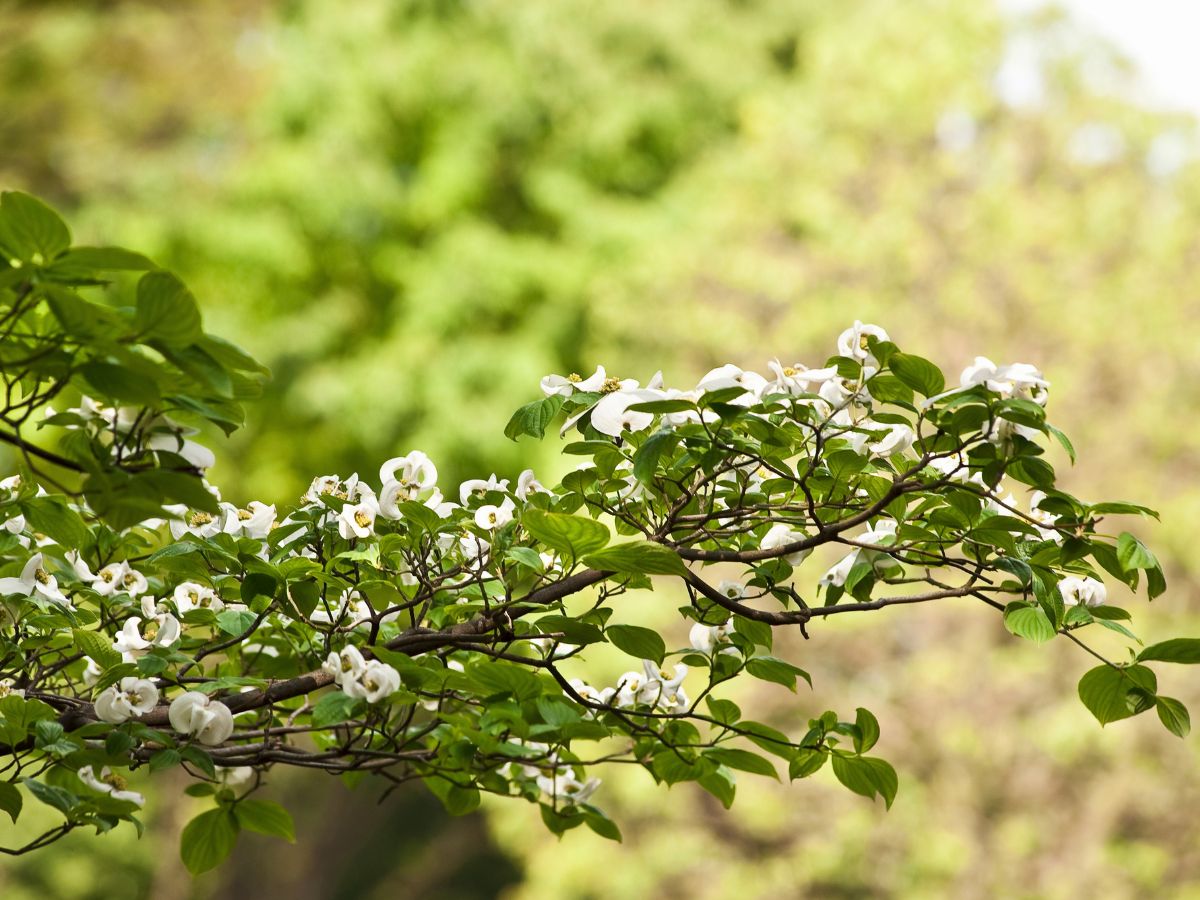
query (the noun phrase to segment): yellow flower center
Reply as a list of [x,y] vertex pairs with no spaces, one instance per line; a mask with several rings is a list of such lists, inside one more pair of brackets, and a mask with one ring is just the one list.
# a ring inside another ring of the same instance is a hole
[[34,578],[40,583],[47,586],[51,580],[50,575],[43,569],[39,568],[35,571]]
[[604,382],[601,388],[601,392],[606,394],[618,391],[621,387],[620,380],[615,377],[608,377]]
[[788,377],[794,376],[797,372],[797,370],[791,366],[783,367],[783,374]]
[[367,513],[361,510],[360,510],[355,513],[354,518],[355,521],[360,527],[365,528],[371,524],[371,520]]
[[238,510],[237,516],[240,521],[245,521],[249,520],[253,518],[253,513],[246,509],[243,508]]
[[577,373],[571,373],[568,377],[568,381],[572,383],[578,383],[583,380],[581,376]]
[[861,334],[859,338],[859,345],[860,349],[864,350],[868,349],[869,343],[869,339],[867,334]]
[[126,780],[118,774],[111,772],[100,780],[111,786],[116,790],[125,790],[127,786]]
[[213,518],[210,514],[203,512],[196,512],[191,515],[188,521],[189,526],[195,527],[213,522]]

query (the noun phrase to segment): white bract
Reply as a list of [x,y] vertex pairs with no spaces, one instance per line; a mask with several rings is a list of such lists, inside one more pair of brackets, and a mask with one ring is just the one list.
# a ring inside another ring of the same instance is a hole
[[544,377],[540,382],[541,389],[546,396],[569,396],[576,392],[595,392],[600,390],[605,383],[607,375],[603,366],[598,366],[595,372],[585,379],[574,373],[565,377],[553,374]]
[[213,700],[203,693],[195,691],[187,691],[174,699],[169,706],[168,717],[172,728],[178,732],[189,736],[208,746],[216,746],[225,742],[232,735],[234,728],[232,713],[228,706],[221,701]]
[[159,690],[151,680],[129,676],[104,689],[95,699],[94,706],[97,716],[103,721],[116,724],[147,714],[156,707],[159,697]]
[[[804,532],[793,530],[787,523],[775,523],[765,534],[759,544],[761,550],[777,550],[804,540],[808,537]],[[803,548],[787,554],[782,558],[791,565],[796,567],[811,554],[811,548]]]
[[879,326],[863,323],[857,319],[852,326],[841,333],[837,342],[838,351],[840,355],[862,361],[873,360],[869,348],[868,339],[873,337],[881,341],[890,341],[888,333]]
[[1080,605],[1090,607],[1102,605],[1106,602],[1107,596],[1105,585],[1100,581],[1091,577],[1081,577],[1070,576],[1061,580],[1058,587],[1063,600],[1064,605],[1068,607]]
[[71,604],[58,587],[57,579],[44,568],[44,556],[40,553],[35,553],[25,564],[19,577],[10,577],[0,578],[0,595],[36,596],[67,607]]
[[137,792],[127,790],[125,779],[115,773],[107,766],[103,767],[97,778],[92,765],[87,765],[80,768],[77,774],[81,781],[91,789],[98,792],[111,795],[113,799],[133,803],[140,807],[144,806],[145,800],[144,796]]

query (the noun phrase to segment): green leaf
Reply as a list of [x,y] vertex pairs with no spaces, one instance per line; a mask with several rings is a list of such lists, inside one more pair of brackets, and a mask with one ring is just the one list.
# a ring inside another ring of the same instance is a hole
[[668,575],[686,576],[688,571],[684,563],[675,551],[663,545],[647,541],[642,541],[615,545],[588,555],[581,562],[594,569],[625,574]]
[[54,808],[69,817],[72,809],[78,804],[79,798],[73,793],[59,786],[48,785],[31,778],[22,779],[22,782],[32,795],[41,802]]
[[657,470],[659,460],[664,453],[669,453],[679,441],[679,436],[674,430],[662,430],[653,434],[638,448],[633,458],[633,473],[636,479],[643,483],[651,482]]
[[[271,598],[275,595],[279,582],[273,575],[267,572],[259,571],[247,573],[242,582],[240,589],[241,600],[247,604],[259,596]],[[245,627],[249,627],[249,621]]]
[[182,832],[180,842],[180,855],[188,871],[194,876],[214,868],[227,858],[237,841],[239,826],[234,814],[229,809],[214,809],[203,813],[190,821]]
[[74,643],[87,657],[95,661],[103,670],[118,665],[122,662],[121,654],[113,648],[111,640],[106,636],[100,633],[74,629],[72,632]]
[[1095,516],[1110,514],[1122,514],[1143,515],[1156,519],[1160,518],[1159,513],[1153,509],[1137,504],[1121,501],[1113,501],[1094,504],[1088,507],[1088,514]]
[[135,323],[143,340],[157,340],[174,347],[184,347],[202,337],[201,316],[194,297],[184,284],[173,274],[164,270],[156,270],[144,274],[137,285],[137,305]]
[[514,413],[504,430],[505,436],[515,441],[522,435],[529,435],[539,439],[543,438],[547,427],[561,408],[564,398],[558,395],[554,395],[523,406]]
[[1043,610],[1039,607],[1021,603],[1011,603],[1006,609],[1003,616],[1004,624],[1008,631],[1017,636],[1031,640],[1039,644],[1052,639],[1056,633],[1054,626]]
[[1072,464],[1076,463],[1076,452],[1072,443],[1065,433],[1054,426],[1046,423],[1045,427],[1050,434],[1057,440],[1067,453]]
[[667,652],[664,640],[657,632],[645,627],[630,625],[611,625],[604,632],[613,645],[627,654],[640,659],[650,659],[661,665]]
[[804,678],[811,685],[811,679],[807,672],[783,660],[772,657],[757,657],[748,661],[746,665],[746,672],[759,679],[783,685],[795,693],[797,676]]
[[544,696],[539,696],[535,702],[540,716],[546,724],[556,727],[561,727],[579,721],[580,716],[576,709],[558,697]]
[[856,724],[860,737],[856,737],[854,741],[856,751],[861,754],[870,750],[877,742],[880,735],[880,729],[877,719],[869,710],[860,707],[856,711]]
[[1136,569],[1147,569],[1159,566],[1157,560],[1145,545],[1133,535],[1128,532],[1122,532],[1117,542],[1117,556],[1122,567],[1127,573]]
[[43,496],[27,499],[20,504],[23,513],[34,530],[43,533],[65,548],[78,549],[87,545],[91,538],[91,533],[79,514],[67,506],[66,499],[58,496]]
[[445,778],[431,776],[424,779],[425,783],[432,793],[440,799],[448,813],[453,816],[462,816],[474,811],[480,804],[480,792],[477,788],[461,786]]
[[704,699],[712,717],[722,724],[735,724],[741,717],[741,711],[735,702],[725,699],[717,699],[708,694]]
[[622,836],[618,826],[611,820],[596,811],[584,810],[583,815],[584,821],[593,832],[602,837],[619,843],[622,842]]
[[942,393],[945,388],[944,375],[936,365],[929,361],[920,357],[897,352],[891,356],[888,364],[893,373],[906,385],[927,397]]
[[719,767],[715,772],[698,777],[697,782],[701,787],[720,801],[725,809],[729,809],[734,802],[736,791],[736,783],[732,772],[727,767]]
[[873,798],[877,795],[883,797],[887,809],[891,806],[898,788],[898,779],[892,766],[882,759],[856,756],[845,756],[835,753],[832,758],[833,771],[840,782],[852,791],[861,795]]
[[216,615],[217,624],[221,631],[231,635],[243,635],[253,624],[257,617],[254,613],[248,610],[237,610],[225,609]]
[[1138,661],[1159,661],[1183,664],[1200,664],[1200,639],[1176,638],[1147,646],[1138,655]]
[[238,824],[241,828],[261,834],[280,837],[291,843],[295,843],[295,833],[293,819],[289,811],[280,805],[270,801],[251,799],[245,799],[238,802],[233,809]]
[[90,269],[114,271],[142,271],[156,268],[155,264],[142,254],[117,247],[81,247],[77,246],[69,250],[59,261],[55,269],[68,267],[80,269]]
[[1152,671],[1139,665],[1120,668],[1108,665],[1102,665],[1088,671],[1081,679],[1078,686],[1080,699],[1102,725],[1135,715],[1135,704],[1130,703],[1129,692],[1136,689],[1153,693],[1157,690],[1157,679]]
[[6,782],[0,782],[0,811],[8,814],[15,825],[17,821],[23,806],[23,799],[16,785]]
[[1172,733],[1182,738],[1190,732],[1190,716],[1185,705],[1177,699],[1159,696],[1156,700],[1156,709],[1161,722]]
[[703,752],[702,756],[729,767],[773,778],[779,780],[778,772],[770,761],[752,752],[736,748],[712,748]]
[[576,559],[607,546],[611,536],[609,530],[604,524],[585,517],[559,513],[551,513],[528,507],[522,515],[522,524],[533,537],[551,548],[571,555]]
[[13,191],[0,194],[0,248],[9,258],[37,264],[48,264],[70,246],[71,236],[66,224],[50,207],[36,198],[22,192]]
[[312,725],[319,727],[326,727],[344,722],[352,718],[357,701],[339,690],[325,694],[314,706],[311,715]]
[[151,380],[123,366],[105,362],[93,361],[80,366],[79,372],[92,388],[94,392],[104,397],[139,405],[151,406],[159,403],[160,395],[158,386]]
[[472,666],[469,671],[471,678],[489,692],[494,694],[507,693],[519,700],[529,700],[538,697],[542,692],[541,682],[536,675],[528,670],[512,664],[495,660],[485,660]]
[[810,776],[821,769],[830,755],[819,750],[809,749],[800,749],[789,763],[789,779],[794,780]]

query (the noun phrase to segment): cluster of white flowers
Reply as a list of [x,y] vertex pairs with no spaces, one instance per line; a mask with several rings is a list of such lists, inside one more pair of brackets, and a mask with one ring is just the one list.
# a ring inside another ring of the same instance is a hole
[[335,682],[346,695],[372,704],[384,701],[400,687],[400,676],[395,668],[376,659],[366,659],[356,647],[348,645],[339,652],[331,652],[322,668],[333,676]]
[[[525,504],[546,489],[529,468],[519,474],[514,487],[495,474],[446,488],[450,501],[439,486],[437,466],[423,451],[390,458],[379,469],[378,490],[355,474],[315,477],[295,510],[279,521],[276,506],[256,500],[241,507],[225,501],[211,484],[214,512],[173,505],[164,507],[165,518],[144,521],[141,528],[166,530],[176,542],[186,537],[260,540],[259,558],[276,566],[293,561],[316,568],[329,562],[327,541],[349,558],[379,560],[379,546],[370,539],[398,530],[395,523],[408,518],[454,520],[419,548],[405,546],[405,562],[394,553],[388,564],[402,588],[415,586],[424,568],[438,575],[439,594],[470,584],[454,602],[467,605],[496,587],[492,547],[509,549]],[[675,429],[718,421],[717,411],[700,407],[649,413],[634,407],[648,402],[682,400],[694,403],[717,391],[723,403],[746,407],[804,407],[808,422],[819,422],[826,441],[887,466],[912,457],[919,436],[896,416],[879,415],[869,384],[887,358],[876,342],[890,341],[882,327],[856,322],[837,338],[838,354],[859,364],[814,368],[770,360],[765,375],[729,364],[712,369],[686,390],[665,387],[661,371],[646,382],[611,377],[601,365],[589,377],[549,375],[540,381],[544,395],[585,401],[562,429],[585,420],[600,434],[616,439],[652,428]],[[230,598],[238,579],[215,574],[211,584],[142,573],[127,561],[108,561],[94,573],[78,552],[45,551],[32,553],[18,576],[0,578],[0,596],[31,597],[69,608],[81,596],[103,598],[111,621],[121,624],[111,645],[125,663],[147,662],[146,654],[165,656],[196,626],[209,638],[214,614],[249,609]],[[398,671],[366,650],[361,630],[393,624],[400,613],[374,607],[355,586],[336,585],[303,619],[335,647],[348,638],[359,642],[330,651],[322,666],[344,695],[383,705],[402,687]],[[602,690],[572,678],[569,694],[586,702],[590,719],[598,707],[686,714],[692,705],[684,686],[689,666],[642,660],[641,671],[628,671]],[[212,453],[188,438],[191,432],[162,416],[147,424],[129,410],[103,406],[86,397],[66,414],[108,442],[124,442],[136,427],[144,449],[177,454],[202,471],[212,465]],[[994,514],[1023,516],[1044,540],[1062,542],[1057,516],[1041,508],[1047,496],[1034,491],[1024,512],[1015,497],[985,480],[963,453],[935,455],[924,475],[971,487]],[[844,588],[856,566],[864,565],[883,578],[901,568],[893,554],[900,522],[878,515],[858,534],[838,537],[852,549],[819,578],[823,588]],[[925,402],[981,388],[1004,399],[1046,405],[1049,383],[1035,367],[1022,363],[999,366],[980,356],[960,375],[959,385]],[[167,718],[175,731],[206,746],[218,746],[234,735],[234,714],[227,704],[191,689],[170,700]],[[764,550],[796,568],[810,558],[816,522],[794,507],[747,532],[743,548]],[[160,705],[160,694],[170,683],[130,675],[106,686],[94,696],[96,716],[116,725],[144,717]],[[518,772],[556,805],[584,804],[601,783],[595,778],[584,781],[546,745],[528,741],[528,750],[546,753],[546,762],[516,767]],[[749,492],[792,490],[763,460],[735,455],[711,485],[713,508],[726,510]],[[297,621],[281,608],[256,605],[255,642],[240,649],[270,657],[288,650],[279,635]],[[698,622],[689,629],[690,651],[714,659],[740,655],[731,619],[714,625]],[[627,457],[608,468],[607,496],[632,505],[652,496]],[[1065,577],[1058,586],[1065,606],[1093,607],[1106,602],[1105,584],[1092,577]],[[141,804],[108,769],[81,768],[78,776],[90,789]],[[974,439],[1008,447],[1017,436],[1033,440],[1038,431],[998,418]],[[12,515],[0,525],[26,548],[54,543],[30,530],[22,515]],[[548,659],[573,655],[579,648],[551,638],[522,636]],[[743,581],[725,580],[716,589],[734,604],[754,600]],[[557,553],[538,552],[544,576],[563,572],[564,559]],[[100,666],[89,658],[82,679],[94,686],[105,676]],[[254,770],[222,770],[230,787],[246,783]],[[0,697],[23,693],[11,682],[0,681]],[[0,489],[15,492],[22,487],[17,477],[0,481]],[[425,709],[436,710],[438,703],[421,698]]]
[[670,670],[660,667],[652,660],[642,660],[642,671],[627,671],[619,677],[615,686],[599,690],[579,679],[572,679],[569,683],[576,695],[591,703],[626,709],[645,706],[670,712],[683,712],[689,708],[690,700],[682,685],[689,670],[688,665],[681,663],[677,664]]
[[559,807],[567,808],[586,803],[602,783],[601,779],[593,777],[583,781],[578,778],[574,767],[560,761],[557,751],[551,750],[550,746],[541,742],[527,740],[518,742],[534,762],[518,764],[507,764],[500,769],[500,773],[509,778],[519,777],[533,782],[545,797]]

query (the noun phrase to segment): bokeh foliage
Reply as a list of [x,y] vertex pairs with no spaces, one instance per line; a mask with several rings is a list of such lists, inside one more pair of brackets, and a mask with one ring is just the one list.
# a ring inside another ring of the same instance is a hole
[[[503,440],[504,420],[543,373],[604,365],[643,380],[661,364],[681,381],[729,358],[754,367],[775,354],[819,365],[824,341],[854,317],[875,321],[952,369],[970,352],[1039,363],[1054,383],[1054,412],[1088,462],[1065,477],[1075,494],[1135,497],[1161,509],[1165,524],[1154,532],[1173,588],[1142,620],[1147,641],[1195,621],[1196,410],[1200,357],[1193,351],[1200,290],[1200,179],[1191,164],[1173,171],[1160,160],[1193,130],[1187,118],[1144,111],[1099,89],[1122,75],[1110,54],[1049,15],[1018,31],[987,4],[964,0],[593,4],[564,0],[489,2],[8,3],[0,32],[0,184],[44,195],[68,212],[82,238],[141,247],[194,288],[212,329],[242,342],[274,370],[266,402],[213,474],[230,496],[291,499],[314,470],[351,470],[418,446],[445,460],[449,478],[514,472],[532,450]],[[914,789],[885,816],[821,784],[769,791],[727,817],[678,788],[666,804],[630,783],[625,846],[615,851],[573,834],[560,845],[531,834],[519,811],[494,811],[492,833],[526,866],[518,896],[716,896],[735,887],[826,896],[1133,896],[1200,893],[1195,742],[1176,743],[1151,723],[1119,723],[1105,740],[1065,691],[1030,679],[1034,664],[1009,636],[937,612],[857,622],[806,648],[820,695],[764,712],[793,727],[815,709],[871,704],[894,743],[886,749]],[[996,95],[994,76],[1015,41],[1041,47],[1046,88],[1042,105],[1013,109]],[[111,852],[144,874],[139,890],[169,897],[172,875],[147,841]],[[83,875],[68,887],[32,861],[3,889],[87,897]],[[1039,676],[1058,686],[1073,684],[1088,663],[1064,652]],[[1192,703],[1198,694],[1177,673],[1170,691]],[[1045,693],[1066,697],[1060,709],[1039,706]]]

